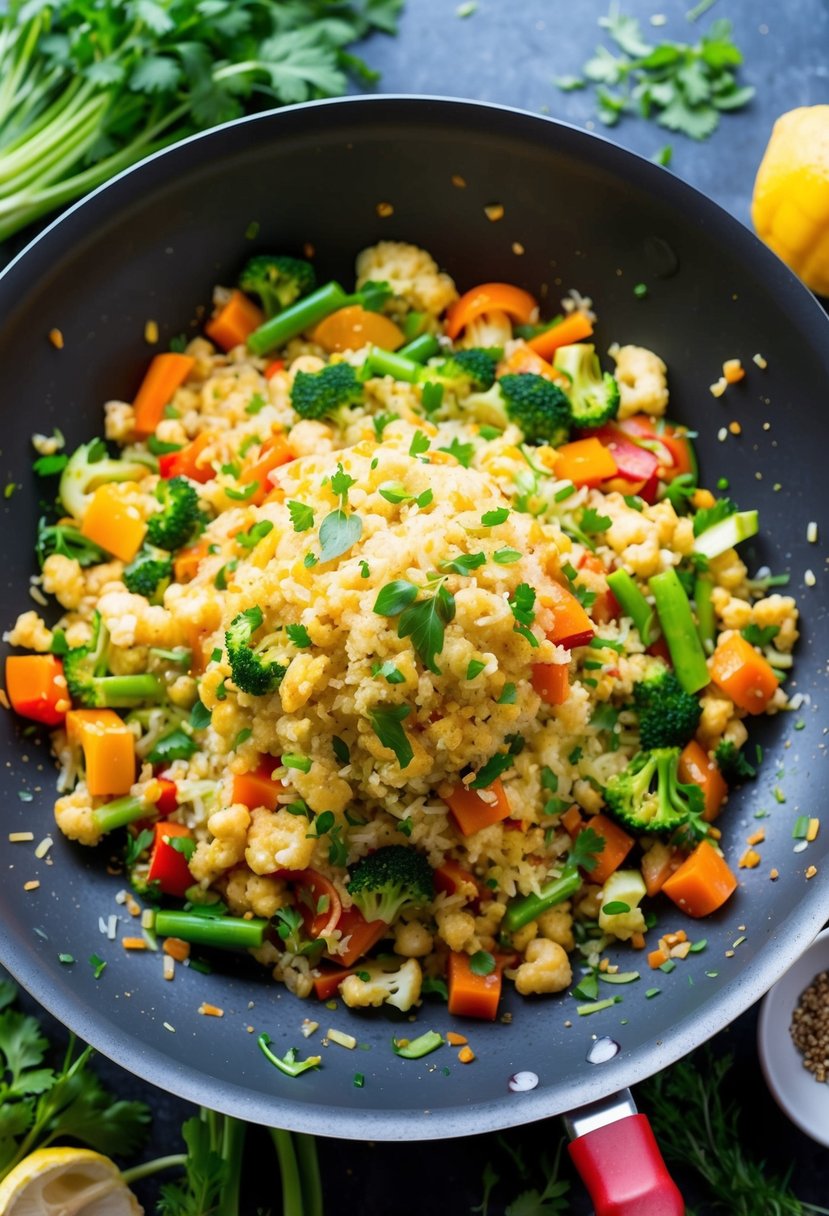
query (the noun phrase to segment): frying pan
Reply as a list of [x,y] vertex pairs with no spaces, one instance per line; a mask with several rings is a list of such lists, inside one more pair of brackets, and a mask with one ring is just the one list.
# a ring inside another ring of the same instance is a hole
[[[383,238],[413,241],[429,250],[463,289],[484,280],[514,281],[548,302],[549,313],[571,286],[593,299],[599,315],[598,344],[639,343],[656,350],[669,365],[673,415],[697,429],[700,464],[708,485],[725,474],[736,502],[761,508],[762,536],[742,546],[748,567],[788,571],[804,617],[791,688],[806,698],[800,711],[752,724],[752,737],[765,751],[760,778],[733,793],[722,821],[726,855],[735,869],[758,814],[767,813],[761,867],[739,871],[740,887],[721,912],[702,923],[686,922],[671,905],[660,909],[661,925],[708,941],[666,975],[620,988],[621,1003],[593,1016],[578,1017],[573,998],[503,998],[510,1024],[463,1024],[478,1058],[463,1068],[447,1052],[411,1062],[394,1056],[389,1039],[411,1029],[386,1017],[300,1003],[246,959],[213,957],[211,975],[179,970],[175,983],[164,983],[157,957],[131,955],[99,933],[99,918],[124,911],[114,901],[124,879],[106,872],[112,846],[83,851],[58,836],[40,862],[28,846],[6,844],[6,832],[29,829],[38,841],[52,826],[54,772],[45,740],[25,733],[9,713],[0,718],[0,754],[4,775],[0,959],[41,1004],[96,1049],[151,1082],[193,1101],[255,1122],[336,1137],[386,1140],[441,1138],[485,1132],[568,1112],[577,1131],[587,1125],[582,1116],[701,1044],[761,997],[829,919],[829,887],[823,877],[829,832],[796,854],[790,832],[795,815],[816,813],[829,793],[823,734],[829,640],[823,551],[806,540],[807,522],[826,523],[825,403],[829,379],[829,323],[814,298],[748,230],[670,173],[596,136],[518,110],[440,98],[380,96],[315,103],[248,118],[194,137],[145,161],[64,214],[29,245],[0,276],[3,475],[18,486],[2,507],[2,621],[27,608],[40,489],[29,474],[32,432],[60,428],[71,446],[100,433],[103,402],[133,396],[150,353],[142,337],[147,319],[158,322],[162,349],[173,335],[194,329],[215,282],[232,282],[243,260],[256,249],[300,253],[310,241],[322,276],[351,281],[355,252]],[[267,1031],[280,1052],[303,1042],[298,1029],[306,1016],[355,1035],[362,1050],[324,1049],[324,1068],[293,1080],[265,1062],[248,1027]],[[741,357],[749,375],[718,401],[707,390],[728,357]],[[451,1027],[444,1007],[430,998],[417,1015],[418,1030]],[[537,1086],[517,1092],[511,1077],[535,1073]],[[198,1015],[204,999],[225,1010],[222,1019]],[[108,963],[97,981],[87,960],[95,952]],[[736,419],[743,429],[723,442],[720,430]],[[53,326],[65,335],[61,351],[46,340]],[[503,219],[488,219],[490,204],[503,206]],[[756,351],[769,361],[764,372],[751,363]]]

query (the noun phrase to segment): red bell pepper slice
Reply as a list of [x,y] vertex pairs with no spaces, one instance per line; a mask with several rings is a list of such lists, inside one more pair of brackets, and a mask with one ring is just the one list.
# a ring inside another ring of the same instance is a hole
[[193,838],[191,829],[182,824],[166,822],[156,822],[153,828],[155,837],[150,859],[148,875],[148,882],[157,883],[161,893],[182,899],[195,881],[190,871],[186,857],[169,842],[174,838]]
[[156,779],[161,788],[161,794],[155,803],[155,808],[157,813],[162,816],[167,816],[173,813],[178,807],[177,786],[175,781],[165,776],[158,776]]
[[6,657],[5,670],[6,692],[12,708],[19,715],[52,727],[63,722],[67,711],[71,706],[61,659],[53,654],[27,654]]
[[300,888],[296,900],[296,906],[303,920],[305,931],[309,937],[316,939],[327,936],[339,927],[340,918],[343,914],[342,905],[337,889],[331,881],[314,869],[308,868],[301,870],[278,870],[272,875]]

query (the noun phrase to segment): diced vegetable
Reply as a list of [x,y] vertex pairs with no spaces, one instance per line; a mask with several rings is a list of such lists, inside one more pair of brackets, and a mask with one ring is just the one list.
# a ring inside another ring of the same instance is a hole
[[368,310],[359,305],[349,305],[330,314],[317,324],[310,335],[312,340],[329,353],[360,350],[372,344],[389,351],[395,351],[405,343],[404,334],[392,320],[381,313]]
[[159,476],[166,480],[176,477],[185,477],[203,484],[215,478],[216,470],[211,463],[200,460],[201,454],[216,440],[216,432],[205,429],[189,443],[178,451],[162,454],[159,458]]
[[694,542],[694,551],[710,559],[717,557],[742,541],[756,535],[759,530],[759,514],[757,510],[735,512],[706,529],[697,536]]
[[318,973],[313,978],[314,993],[318,1000],[325,1002],[336,996],[340,985],[349,975],[353,975],[356,970],[352,967],[325,967],[321,966],[316,969]]
[[192,545],[180,550],[175,556],[173,562],[173,570],[176,581],[182,583],[186,583],[190,581],[196,576],[200,563],[208,554],[208,542],[202,539]]
[[592,436],[562,445],[557,449],[554,470],[556,477],[572,481],[574,485],[596,487],[603,481],[616,475],[618,471],[618,467],[610,449],[602,444],[597,438]]
[[345,952],[331,957],[342,967],[351,967],[381,940],[390,933],[388,925],[382,920],[367,921],[356,905],[342,911],[336,926],[341,933],[341,940],[348,939],[348,945]]
[[569,693],[569,668],[567,664],[538,663],[532,666],[531,682],[534,689],[543,700],[552,705],[561,705],[566,701]]
[[570,649],[586,644],[594,635],[595,631],[593,623],[584,608],[574,594],[558,583],[552,583],[539,598],[541,604],[551,610],[554,620],[553,627],[548,633],[549,640],[554,643]]
[[480,893],[480,888],[477,880],[473,874],[451,858],[447,858],[434,870],[434,884],[436,891],[453,894],[462,889],[471,887],[475,889],[476,893]]
[[124,562],[129,562],[137,555],[147,531],[147,525],[141,517],[134,503],[126,496],[121,488],[123,483],[105,483],[95,490],[85,511],[80,530],[82,535]]
[[118,714],[109,709],[80,709],[69,711],[66,716],[66,729],[69,740],[79,744],[83,753],[87,787],[92,796],[127,794],[136,778],[135,736]]
[[559,347],[581,342],[593,334],[593,325],[588,315],[580,310],[576,310],[537,335],[529,339],[528,345],[544,359],[549,359]]
[[734,632],[718,643],[710,662],[710,679],[729,696],[739,708],[756,715],[765,712],[778,686],[778,680],[767,660],[739,633]]
[[238,289],[234,289],[226,302],[211,318],[205,326],[205,332],[208,338],[223,351],[229,351],[237,346],[245,344],[250,335],[264,323],[265,319],[263,311]]
[[141,438],[154,433],[164,414],[164,409],[170,402],[175,392],[185,381],[195,365],[195,359],[191,356],[173,352],[164,352],[153,357],[133,402],[135,432]]
[[342,911],[342,904],[336,886],[325,876],[313,869],[308,868],[301,870],[280,870],[275,872],[274,877],[280,878],[297,887],[296,906],[303,919],[304,928],[309,937],[315,939],[326,937],[339,927]]
[[[479,791],[460,784],[453,791],[446,800],[459,828],[463,835],[470,835],[486,827],[510,817],[511,809],[507,796],[500,778],[496,778],[486,791]],[[485,800],[481,793],[491,796],[491,801]]]
[[154,838],[147,877],[149,883],[157,884],[159,889],[163,894],[182,899],[194,881],[184,853],[176,849],[171,842],[175,838],[193,839],[193,831],[185,825],[167,822],[159,822],[154,825]]
[[623,614],[631,618],[640,635],[642,643],[648,648],[659,638],[659,627],[657,621],[655,607],[648,601],[626,569],[619,568],[607,576],[608,585],[615,596]]
[[273,470],[293,460],[294,455],[284,434],[280,432],[271,436],[262,443],[257,459],[242,470],[238,480],[241,485],[257,484],[257,488],[247,500],[251,505],[261,505],[272,488],[269,475]]
[[654,597],[661,627],[670,652],[672,663],[677,676],[684,689],[690,693],[697,692],[709,683],[710,678],[704,652],[699,638],[689,602],[675,569],[671,568],[649,578],[649,587]]
[[232,801],[246,806],[250,809],[264,807],[271,811],[277,810],[279,796],[285,792],[285,787],[281,781],[274,780],[271,775],[279,766],[279,762],[273,757],[263,756],[256,768],[243,773],[234,774],[232,788]]
[[619,868],[633,847],[636,840],[603,813],[590,816],[581,826],[589,828],[604,841],[604,848],[596,854],[596,864],[589,874],[590,882],[603,885],[615,870]]
[[171,936],[194,944],[223,949],[255,949],[262,946],[269,921],[262,918],[247,919],[231,916],[212,916],[180,910],[158,909],[155,914],[153,927],[160,936],[167,937]]
[[656,840],[648,849],[643,852],[640,865],[648,897],[652,898],[658,894],[667,879],[682,863],[683,855],[673,846],[664,841]]
[[71,705],[60,657],[50,654],[8,655],[5,662],[5,687],[12,709],[22,716],[52,727],[60,725]]
[[534,297],[522,289],[507,283],[493,282],[479,285],[460,296],[447,310],[444,327],[447,336],[453,340],[475,319],[487,313],[496,311],[506,313],[512,320],[521,324],[533,323],[538,316],[538,306]]
[[475,974],[471,967],[469,955],[455,951],[449,953],[447,968],[448,992],[448,1010],[451,1015],[494,1021],[496,1017],[502,989],[502,976],[500,967],[496,966],[490,974],[484,975]]
[[691,740],[684,748],[680,755],[678,766],[678,774],[681,781],[687,783],[692,782],[699,786],[703,792],[705,807],[702,817],[708,823],[716,819],[728,791],[726,782],[715,762],[711,760],[701,745],[695,740]]
[[663,884],[662,891],[687,915],[697,918],[710,915],[724,904],[737,887],[737,880],[724,858],[708,841],[702,840],[683,863]]

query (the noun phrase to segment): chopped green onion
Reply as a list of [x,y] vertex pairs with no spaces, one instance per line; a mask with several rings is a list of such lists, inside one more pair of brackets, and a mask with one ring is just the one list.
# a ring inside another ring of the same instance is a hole
[[435,1031],[428,1031],[413,1040],[404,1040],[392,1039],[392,1046],[396,1055],[409,1059],[419,1059],[439,1048],[444,1042],[443,1036]]

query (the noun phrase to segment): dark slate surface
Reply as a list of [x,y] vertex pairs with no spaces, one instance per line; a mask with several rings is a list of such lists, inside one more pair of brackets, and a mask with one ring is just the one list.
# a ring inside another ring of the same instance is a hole
[[[623,11],[639,17],[647,34],[691,41],[716,17],[729,17],[746,61],[741,78],[757,87],[757,99],[743,112],[726,116],[712,139],[699,144],[631,117],[609,131],[596,121],[591,91],[562,94],[552,84],[552,76],[575,74],[603,37],[596,21],[607,9],[601,0],[480,0],[471,16],[460,18],[456,0],[408,0],[398,39],[373,38],[365,51],[370,62],[382,71],[382,91],[472,98],[544,113],[600,132],[648,158],[669,142],[673,148],[672,171],[714,199],[744,223],[748,223],[752,181],[776,116],[795,106],[829,101],[829,6],[825,0],[788,0],[785,5],[758,4],[753,0],[720,0],[694,25],[688,24],[684,0],[625,0]],[[355,1143],[319,1139],[327,1216],[389,1216],[453,1216],[470,1212],[482,1201],[482,1172],[489,1162],[502,1179],[492,1194],[488,1216],[500,1216],[524,1188],[503,1145],[519,1149],[528,1163],[553,1152],[563,1132],[558,1119],[511,1132],[436,1143],[370,1145],[361,1141],[355,1126]],[[825,1203],[829,1197],[829,1152],[800,1132],[779,1110],[764,1085],[756,1056],[756,1006],[713,1040],[711,1049],[735,1057],[728,1085],[752,1120],[745,1146],[780,1174],[791,1168],[793,1187],[804,1202]],[[155,1114],[150,1157],[177,1150],[179,1125],[194,1109],[101,1059],[96,1063],[103,1078],[124,1097],[143,1098]],[[250,1129],[242,1216],[280,1209],[269,1140],[259,1128]],[[676,1173],[695,1216],[708,1216],[715,1208],[681,1169]],[[572,1181],[571,1216],[586,1216],[592,1209],[579,1181],[564,1167]],[[137,1188],[149,1211],[153,1211],[155,1190],[150,1183]],[[62,1028],[45,1017],[44,1022],[57,1041],[63,1041]],[[668,23],[654,28],[648,19],[660,12]]]

